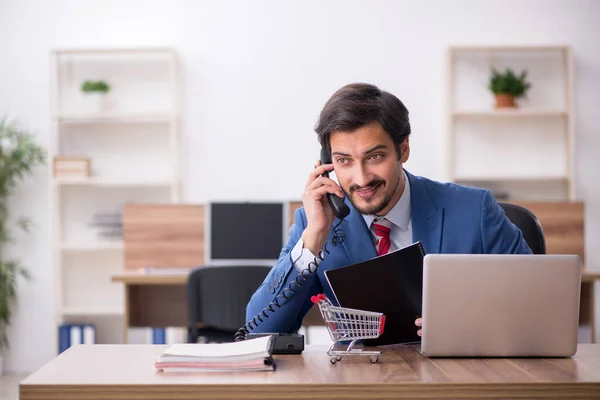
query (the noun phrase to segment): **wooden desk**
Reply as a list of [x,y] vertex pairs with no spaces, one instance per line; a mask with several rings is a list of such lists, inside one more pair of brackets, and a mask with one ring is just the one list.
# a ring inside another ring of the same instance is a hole
[[150,274],[131,272],[126,272],[112,276],[112,282],[122,282],[124,286],[124,322],[123,343],[128,343],[128,332],[131,327],[164,327],[168,326],[187,327],[187,293],[186,289],[187,275],[179,273],[170,275],[162,274]]
[[[128,343],[128,330],[132,327],[156,327],[167,326],[186,327],[188,322],[187,315],[187,274],[178,273],[168,274],[162,272],[158,274],[148,274],[137,272],[125,272],[112,276],[112,282],[119,282],[124,284],[125,299],[123,343]],[[313,307],[304,320],[303,325],[307,326],[324,325],[323,320],[317,308]]]
[[400,346],[395,349],[386,349],[377,364],[371,364],[367,358],[347,358],[334,365],[330,364],[325,346],[309,346],[302,355],[275,356],[278,370],[266,372],[166,374],[154,370],[153,363],[166,345],[79,345],[69,349],[20,383],[20,400],[59,399],[63,400],[140,399],[161,399],[182,400],[218,398],[223,399],[394,399],[417,398],[423,399],[498,398],[590,399],[600,397],[600,345],[579,345],[577,354],[573,358],[555,359],[430,359],[422,356],[416,346]]

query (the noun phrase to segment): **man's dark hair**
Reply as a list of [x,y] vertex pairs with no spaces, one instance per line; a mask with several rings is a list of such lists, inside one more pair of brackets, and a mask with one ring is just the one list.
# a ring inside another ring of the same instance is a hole
[[362,83],[354,83],[342,87],[333,94],[321,111],[315,130],[322,147],[331,153],[330,142],[330,135],[336,131],[352,131],[376,121],[388,132],[397,148],[409,135],[411,130],[409,121],[408,110],[397,97],[370,84]]

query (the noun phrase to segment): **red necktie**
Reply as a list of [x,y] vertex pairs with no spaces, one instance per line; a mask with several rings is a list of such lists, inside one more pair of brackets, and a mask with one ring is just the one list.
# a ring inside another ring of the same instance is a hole
[[392,223],[384,218],[380,220],[372,223],[372,227],[377,240],[376,246],[378,255],[380,256],[386,254],[390,249],[391,245],[390,234]]

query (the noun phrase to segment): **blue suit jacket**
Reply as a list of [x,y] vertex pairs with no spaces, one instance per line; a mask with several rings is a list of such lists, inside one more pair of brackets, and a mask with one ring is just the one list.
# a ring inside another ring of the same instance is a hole
[[[407,172],[410,182],[413,238],[413,242],[422,241],[426,254],[435,253],[497,253],[504,254],[531,253],[519,229],[507,219],[502,210],[488,190],[466,187],[450,183],[440,183],[421,177],[417,177]],[[351,211],[338,228],[346,233],[346,241],[336,246],[332,246],[333,228],[330,232],[326,246],[328,251],[315,274],[310,276],[299,288],[294,282],[291,287],[297,292],[288,300],[281,298],[282,292],[299,275],[293,267],[290,253],[300,238],[307,224],[306,216],[303,208],[296,210],[288,241],[280,253],[278,261],[251,299],[246,310],[247,321],[251,320],[280,295],[279,303],[286,303],[272,313],[267,311],[269,318],[265,318],[252,332],[294,332],[298,330],[304,317],[312,306],[311,296],[321,292],[333,299],[333,294],[324,275],[324,271],[342,267],[374,258],[377,254],[369,230],[361,214],[345,199]],[[290,294],[290,290],[285,290],[285,296]]]

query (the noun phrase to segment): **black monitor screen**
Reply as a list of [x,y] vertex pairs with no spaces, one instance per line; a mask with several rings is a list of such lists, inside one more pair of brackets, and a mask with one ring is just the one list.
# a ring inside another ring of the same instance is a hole
[[211,203],[211,219],[210,223],[211,241],[210,250],[211,254],[210,258],[214,260],[270,260],[277,259],[283,245],[283,203]]

